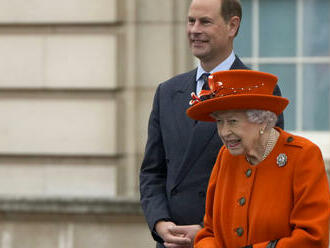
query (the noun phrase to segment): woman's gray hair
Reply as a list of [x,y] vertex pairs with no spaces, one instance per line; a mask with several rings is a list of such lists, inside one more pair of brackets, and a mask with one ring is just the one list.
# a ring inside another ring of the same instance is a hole
[[275,126],[276,123],[278,118],[276,114],[270,111],[262,110],[251,109],[246,111],[247,117],[248,117],[248,121],[252,123],[256,123],[260,124],[263,123],[267,123],[267,128],[271,128]]

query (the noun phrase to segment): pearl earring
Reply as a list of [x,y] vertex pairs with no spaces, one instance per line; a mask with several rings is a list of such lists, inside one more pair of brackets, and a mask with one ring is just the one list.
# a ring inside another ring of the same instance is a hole
[[260,129],[259,134],[262,135],[264,134],[264,130],[262,129]]

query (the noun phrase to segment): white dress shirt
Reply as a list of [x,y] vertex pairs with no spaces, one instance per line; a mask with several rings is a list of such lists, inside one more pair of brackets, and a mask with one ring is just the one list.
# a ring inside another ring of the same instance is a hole
[[211,74],[215,72],[220,71],[229,70],[234,62],[235,60],[235,55],[233,51],[232,51],[230,55],[224,61],[218,65],[213,69],[209,72],[207,72],[202,68],[200,64],[199,64],[197,68],[196,81],[197,82],[196,89],[196,94],[198,95],[200,92],[203,86],[204,82],[202,77],[200,76],[205,73],[209,73]]

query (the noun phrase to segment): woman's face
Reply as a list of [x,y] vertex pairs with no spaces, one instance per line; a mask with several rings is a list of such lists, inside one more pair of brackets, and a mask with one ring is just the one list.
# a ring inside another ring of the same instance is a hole
[[218,133],[223,143],[227,148],[232,155],[244,155],[242,154],[254,155],[256,152],[259,153],[263,151],[263,147],[259,133],[260,129],[265,126],[262,124],[253,123],[249,122],[245,111],[215,111],[211,116],[217,121],[217,125]]

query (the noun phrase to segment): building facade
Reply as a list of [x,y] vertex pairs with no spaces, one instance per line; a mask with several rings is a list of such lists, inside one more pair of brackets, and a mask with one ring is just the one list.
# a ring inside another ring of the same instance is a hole
[[[56,0],[35,0],[27,2],[22,0],[0,0],[0,136],[0,248],[56,248],[155,247],[150,235],[139,205],[138,174],[146,140],[147,124],[155,90],[158,84],[174,75],[194,68],[196,62],[190,53],[185,33],[185,19],[190,0]],[[242,26],[235,45],[235,51],[251,68],[274,73],[279,76],[279,82],[283,95],[292,100],[285,114],[286,129],[308,137],[319,145],[330,170],[330,27],[330,2],[326,0],[278,0],[242,0],[244,11]]]

